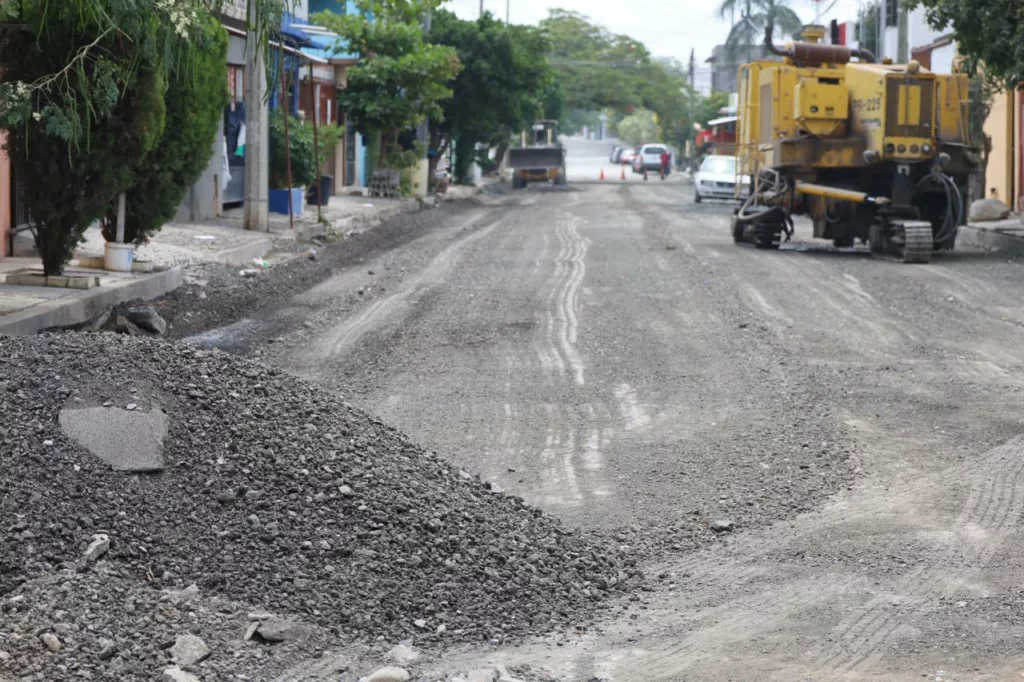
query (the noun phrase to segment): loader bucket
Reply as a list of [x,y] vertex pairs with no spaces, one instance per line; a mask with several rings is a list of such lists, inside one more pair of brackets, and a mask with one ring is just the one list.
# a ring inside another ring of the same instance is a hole
[[557,168],[561,167],[563,162],[563,149],[558,147],[543,147],[531,148],[514,148],[509,150],[508,161],[508,167],[518,170],[537,170]]

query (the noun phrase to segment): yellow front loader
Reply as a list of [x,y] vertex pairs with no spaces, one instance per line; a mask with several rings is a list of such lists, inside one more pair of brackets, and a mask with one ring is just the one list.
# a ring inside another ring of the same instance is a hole
[[528,137],[526,132],[522,133],[520,148],[509,148],[507,164],[512,170],[512,184],[514,189],[525,188],[529,182],[551,182],[556,185],[566,185],[565,150],[556,140],[557,121],[551,120],[536,121]]
[[970,175],[977,171],[981,152],[971,144],[968,128],[969,87],[966,74],[932,74],[913,61],[907,64],[877,63],[869,51],[820,43],[826,31],[820,26],[804,27],[804,40],[775,47],[769,25],[764,40],[769,51],[783,58],[779,61],[757,61],[740,67],[737,149],[737,172],[753,178],[753,191],[734,216],[732,231],[736,243],[751,242],[761,248],[776,248],[793,233],[792,215],[807,215],[812,221],[814,238],[831,239],[836,247],[851,247],[859,240],[876,253],[891,252],[907,262],[928,262],[935,251],[952,249],[964,220],[966,189]]

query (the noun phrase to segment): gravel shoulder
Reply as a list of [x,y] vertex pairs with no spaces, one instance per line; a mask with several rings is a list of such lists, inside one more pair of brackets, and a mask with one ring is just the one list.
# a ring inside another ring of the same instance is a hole
[[248,317],[271,311],[285,304],[294,296],[310,289],[339,272],[407,244],[479,207],[477,199],[468,199],[453,203],[444,203],[433,209],[398,215],[376,227],[350,236],[340,241],[316,242],[307,250],[286,261],[266,270],[216,264],[193,264],[185,267],[185,285],[153,302],[159,313],[169,321],[169,337],[179,339],[237,322]]

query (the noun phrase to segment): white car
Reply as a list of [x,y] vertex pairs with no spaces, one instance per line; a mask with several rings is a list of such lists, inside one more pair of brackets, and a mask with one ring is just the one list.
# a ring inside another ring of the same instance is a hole
[[[643,173],[644,170],[658,172],[661,166],[661,156],[667,149],[663,144],[644,144],[638,152],[632,163],[633,169],[635,173]],[[671,170],[671,162],[668,169]]]
[[[723,199],[737,199],[735,192],[737,179],[736,164],[736,158],[732,156],[707,156],[703,162],[694,179],[694,203],[700,203],[704,198]],[[751,179],[749,175],[740,176],[741,187],[740,198],[746,197],[751,192]]]

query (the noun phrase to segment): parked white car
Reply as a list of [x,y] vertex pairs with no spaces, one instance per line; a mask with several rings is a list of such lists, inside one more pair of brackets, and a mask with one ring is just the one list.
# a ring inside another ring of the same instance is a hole
[[[661,165],[661,154],[668,150],[665,145],[659,144],[643,144],[632,162],[633,171],[636,173],[643,173],[645,169],[650,172],[658,172]],[[671,162],[669,165],[669,173],[671,170]]]
[[[694,203],[700,203],[704,198],[715,199],[737,199],[735,192],[737,179],[736,164],[736,158],[732,156],[725,156],[713,155],[705,158],[694,179]],[[751,192],[751,179],[749,175],[740,176],[741,187],[740,198],[746,197]]]

